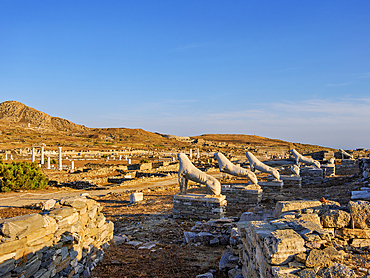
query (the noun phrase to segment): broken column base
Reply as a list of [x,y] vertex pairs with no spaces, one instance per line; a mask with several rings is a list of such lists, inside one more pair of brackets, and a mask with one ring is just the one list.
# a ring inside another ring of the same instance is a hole
[[264,192],[280,192],[283,188],[284,182],[281,180],[272,180],[274,181],[260,182],[259,181],[258,185],[261,186]]
[[263,191],[261,187],[259,186],[254,185],[250,184],[231,184],[229,185],[222,185],[221,189],[221,193],[226,196],[227,202],[231,203],[256,204],[260,203],[262,198]]
[[216,196],[212,195],[200,194],[179,194],[174,195],[173,206],[173,218],[182,218],[205,219],[205,220],[212,219],[217,219],[221,218],[225,216],[227,203],[226,196],[222,195]]
[[280,175],[280,179],[284,182],[284,186],[285,188],[290,187],[299,188],[301,187],[301,183],[302,179],[300,176],[294,175]]

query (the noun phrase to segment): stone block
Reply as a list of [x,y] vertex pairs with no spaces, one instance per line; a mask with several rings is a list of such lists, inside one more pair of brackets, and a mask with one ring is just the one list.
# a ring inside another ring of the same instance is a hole
[[331,265],[331,261],[329,256],[325,251],[316,249],[312,249],[307,257],[306,263],[305,263],[307,267],[328,267]]
[[259,245],[263,246],[264,239],[271,234],[271,232],[275,231],[277,227],[275,227],[268,222],[266,221],[249,221],[248,224],[246,231],[246,235],[247,239],[251,242],[252,246],[257,247],[255,246]]
[[358,277],[356,273],[346,265],[336,263],[327,268],[323,268],[318,271],[317,276],[320,277],[342,278],[356,278]]
[[369,229],[370,227],[370,202],[366,201],[350,201],[348,205],[350,211],[352,223],[352,228]]
[[79,213],[76,212],[71,215],[62,219],[63,220],[58,221],[58,224],[59,228],[66,226],[70,226],[76,223],[79,219]]
[[8,259],[5,261],[1,261],[0,266],[0,277],[1,277],[7,273],[10,273],[15,267],[15,260],[13,259]]
[[36,230],[42,228],[44,224],[44,220],[40,214],[28,214],[30,215],[19,216],[11,218],[8,218],[0,220],[0,229],[3,235],[7,237],[13,238],[17,237],[19,238],[23,237]]
[[63,199],[60,201],[61,205],[72,207],[78,210],[80,210],[86,207],[87,206],[86,201],[88,199],[84,198],[76,198],[72,197],[74,198],[67,198]]
[[290,211],[298,211],[302,209],[309,208],[313,208],[321,206],[322,203],[320,201],[312,200],[297,200],[293,201],[281,201],[277,202],[275,209],[275,217],[279,217],[282,213]]
[[74,209],[72,208],[59,208],[52,210],[49,212],[49,216],[55,218],[56,220],[60,220],[67,217],[72,215],[74,213]]
[[314,223],[318,225],[321,225],[320,217],[315,213],[311,213],[313,214],[302,214],[297,217],[298,220],[307,221],[313,222]]
[[143,201],[143,193],[141,192],[137,192],[135,193],[131,193],[130,196],[130,203],[134,203],[138,202]]
[[370,247],[370,239],[353,239],[352,243],[350,244],[352,247],[359,248],[366,247]]
[[370,229],[365,230],[363,229],[352,229],[344,228],[342,229],[336,229],[335,232],[336,236],[342,237],[346,237],[350,239],[357,238],[370,239]]
[[17,240],[8,241],[0,243],[0,254],[6,254],[11,253],[19,249],[21,249],[26,245],[27,241],[27,239],[25,238],[21,238],[23,239]]
[[321,216],[321,219],[323,227],[328,228],[343,228],[348,226],[350,222],[351,218],[350,214],[342,210],[330,210],[326,212]]
[[298,233],[291,229],[287,229],[283,230],[277,230],[270,233],[264,240],[264,246],[265,254],[269,263],[273,265],[281,265],[286,264],[294,259],[294,256],[301,252],[305,252],[307,250],[304,246],[305,242],[301,236]]

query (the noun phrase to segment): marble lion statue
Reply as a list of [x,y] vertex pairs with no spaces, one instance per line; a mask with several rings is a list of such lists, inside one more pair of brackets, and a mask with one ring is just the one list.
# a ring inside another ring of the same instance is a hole
[[269,173],[277,180],[280,180],[280,175],[278,171],[279,170],[274,169],[274,168],[267,165],[258,160],[252,153],[248,152],[247,151],[246,155],[248,159],[250,164],[251,170],[252,171],[258,170],[262,172]]
[[220,171],[226,173],[236,176],[241,177],[245,177],[249,179],[253,184],[258,185],[258,180],[255,174],[249,170],[235,165],[225,157],[222,153],[218,152],[214,154],[216,158],[217,158]]
[[298,176],[300,175],[300,168],[296,165],[292,165],[290,169],[292,173]]
[[342,158],[347,157],[350,159],[354,159],[353,155],[350,154],[342,149],[339,149],[340,152],[342,156]]
[[178,156],[179,164],[178,180],[180,188],[180,192],[186,194],[188,184],[188,180],[190,180],[207,186],[208,189],[215,195],[221,195],[221,184],[216,178],[201,171],[194,166],[189,159],[184,153],[179,153]]
[[311,158],[305,157],[300,154],[294,149],[293,148],[290,152],[295,158],[295,163],[298,165],[299,162],[310,165],[314,165],[315,167],[320,168],[320,162],[315,160]]

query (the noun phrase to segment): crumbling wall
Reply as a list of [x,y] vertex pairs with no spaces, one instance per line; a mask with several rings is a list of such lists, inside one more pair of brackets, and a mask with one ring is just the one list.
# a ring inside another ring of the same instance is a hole
[[[81,198],[65,199],[61,200],[58,206],[44,213],[14,217],[0,220],[0,278],[21,277],[29,278],[68,277],[78,278],[90,276],[90,271],[103,256],[104,252],[102,248],[112,239],[114,226],[112,222],[107,222],[104,216],[101,212],[102,208],[96,201],[80,197]],[[53,206],[56,201],[50,200],[45,206]]]
[[[364,201],[349,202],[348,206],[342,208],[338,203],[330,201],[322,203],[318,201],[287,201],[278,202],[275,211],[275,216],[280,218],[269,221],[247,221],[238,223],[238,231],[243,241],[243,249],[239,256],[243,265],[242,272],[244,277],[354,277],[358,277],[352,269],[342,263],[348,249],[354,249],[369,248],[370,244],[370,202]],[[361,268],[356,270],[367,273],[368,269]],[[340,272],[342,276],[330,276]]]

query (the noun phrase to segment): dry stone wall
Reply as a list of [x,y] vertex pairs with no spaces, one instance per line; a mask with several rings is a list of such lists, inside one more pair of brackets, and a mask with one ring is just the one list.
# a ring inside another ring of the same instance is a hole
[[[15,217],[0,220],[0,278],[21,277],[27,278],[70,277],[77,278],[90,276],[90,272],[98,261],[102,259],[104,253],[103,248],[108,246],[108,242],[112,239],[114,226],[112,222],[107,222],[104,216],[101,212],[102,208],[96,201],[82,197],[69,199],[62,199],[56,207],[43,213]],[[51,200],[45,203],[46,208],[54,206],[55,201]]]

